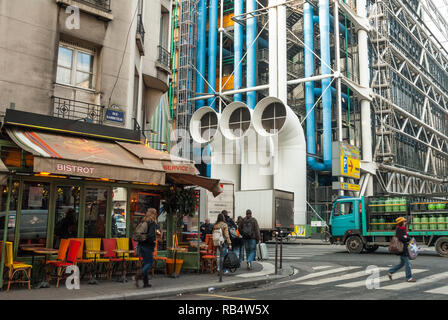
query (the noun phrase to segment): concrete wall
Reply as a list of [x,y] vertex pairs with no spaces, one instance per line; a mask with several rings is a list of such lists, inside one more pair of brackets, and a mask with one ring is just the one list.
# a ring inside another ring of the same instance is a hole
[[[168,82],[168,73],[159,71],[156,67],[158,52],[160,19],[161,4],[170,10],[170,3],[166,0],[144,0],[144,11],[143,22],[146,30],[145,45],[145,56],[141,57],[136,44],[137,16],[137,0],[111,0],[111,13],[105,13],[106,19],[95,14],[95,9],[84,11],[82,6],[74,0],[0,0],[0,95],[0,111],[4,112],[14,102],[16,109],[52,115],[53,111],[51,95],[101,105],[117,104],[126,112],[125,127],[132,128],[132,117],[139,117],[140,126],[142,122],[141,108],[156,108],[158,103],[146,105],[144,101],[144,85],[151,87],[151,81],[143,81],[143,74],[153,77],[167,86]],[[94,86],[91,90],[56,84],[58,45],[60,40],[77,43],[83,47],[94,48],[96,52],[96,57]],[[66,23],[72,12],[66,13],[66,8],[56,3],[79,5],[80,10],[80,29],[68,29]],[[140,86],[139,97],[134,97],[135,93],[134,86]],[[137,114],[132,110],[137,102]]]

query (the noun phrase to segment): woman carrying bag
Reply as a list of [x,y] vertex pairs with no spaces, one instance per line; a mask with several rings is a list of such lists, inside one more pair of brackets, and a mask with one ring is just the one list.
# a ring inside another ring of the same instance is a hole
[[[402,251],[399,253],[400,257],[400,263],[392,267],[388,272],[388,276],[391,281],[392,279],[392,274],[394,273],[404,266],[405,266],[406,278],[407,282],[417,282],[412,276],[411,267],[408,250],[408,244],[411,239],[408,234],[406,228],[406,220],[403,216],[396,219],[396,223],[397,223],[395,236],[398,241],[402,243]],[[396,239],[394,239],[390,242],[392,242]]]

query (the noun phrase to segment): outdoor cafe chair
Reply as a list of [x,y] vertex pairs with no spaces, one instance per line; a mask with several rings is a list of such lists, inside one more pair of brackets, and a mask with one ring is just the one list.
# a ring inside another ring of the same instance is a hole
[[143,261],[143,259],[142,257],[137,255],[136,250],[137,250],[138,242],[133,239],[131,239],[132,247],[134,251],[133,258],[135,258],[139,260],[135,260],[135,264],[137,271],[141,269]]
[[[100,251],[101,247],[101,238],[85,238],[85,246],[86,251],[92,250],[93,251]],[[102,265],[110,263],[109,259],[101,258],[101,254],[86,253],[86,255],[85,255],[87,259],[92,259],[94,263],[92,267],[92,272],[95,267],[96,269],[96,264],[100,263],[100,266],[104,266]],[[107,271],[106,274],[107,276]]]
[[164,272],[166,276],[167,274],[167,257],[158,256],[158,241],[156,238],[155,244],[153,256],[154,262],[152,266],[152,276],[154,276],[154,272],[158,261],[161,261],[163,264]]
[[[80,242],[80,246],[77,257],[77,265],[84,266],[88,267],[88,272],[90,276],[91,279],[92,277],[92,270],[94,266],[93,265],[94,260],[92,259],[87,259],[83,258],[84,254],[84,247],[85,239],[83,238],[71,238],[68,240],[73,240],[78,241]],[[86,272],[82,272],[81,275],[81,279],[82,279],[85,273]]]
[[[5,260],[5,266],[8,271],[8,278],[7,291],[9,293],[10,285],[15,283],[28,284],[28,289],[31,290],[31,274],[32,266],[21,262],[13,261],[13,242],[6,242],[5,247],[6,251]],[[3,241],[0,241],[0,256],[2,255]],[[23,277],[25,275],[26,281],[18,277],[21,272]]]
[[[129,250],[129,238],[116,238],[117,244],[117,249],[124,250]],[[140,258],[135,256],[130,256],[130,254],[128,253],[124,253],[124,259],[127,264],[128,261],[131,265],[133,262],[137,262],[136,263],[140,261]],[[121,258],[123,261],[123,256],[120,255],[119,258]],[[134,247],[133,250],[135,250]]]
[[77,265],[77,258],[81,243],[79,241],[73,240],[69,240],[69,243],[67,255],[65,261],[61,262],[53,263],[57,268],[57,272],[56,276],[57,282],[56,286],[58,289],[60,280],[64,277],[64,275],[66,268],[73,265]]
[[103,259],[107,259],[107,262],[105,262],[106,268],[106,274],[109,281],[112,277],[113,270],[115,265],[122,262],[122,259],[118,258],[116,252],[113,250],[117,249],[117,242],[115,238],[104,238],[102,239],[103,245],[103,249],[107,252],[103,255]]
[[213,242],[212,235],[206,235],[206,238],[207,250],[201,254],[200,260],[201,262],[201,271],[203,272],[210,271],[210,273],[214,273],[215,270],[217,265],[216,250],[215,245],[214,247]]
[[45,268],[46,275],[47,281],[48,283],[48,280],[51,276],[52,271],[56,268],[60,262],[64,262],[66,258],[67,253],[70,242],[69,239],[61,239],[60,242],[58,250],[58,254],[56,260],[42,260],[42,263],[46,263]]

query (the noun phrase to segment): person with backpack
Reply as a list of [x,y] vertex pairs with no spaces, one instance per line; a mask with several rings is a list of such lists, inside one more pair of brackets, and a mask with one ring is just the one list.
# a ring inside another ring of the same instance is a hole
[[246,217],[240,222],[239,229],[243,238],[243,241],[246,253],[247,265],[247,269],[250,270],[252,269],[252,263],[256,258],[256,249],[257,243],[261,243],[261,236],[260,231],[257,220],[252,217],[252,213],[249,208],[246,212]]
[[[232,250],[232,243],[230,239],[228,226],[226,222],[225,215],[222,213],[220,213],[217,218],[217,220],[213,227],[213,238],[215,243],[215,238],[217,238],[216,234],[220,234],[223,240],[221,246],[222,244],[221,260],[221,264],[223,264],[224,260],[225,255],[226,256],[228,250]],[[230,272],[229,271],[223,268],[223,274],[227,274]],[[219,263],[218,265],[218,272],[219,270]]]
[[396,223],[397,223],[395,236],[397,237],[399,241],[403,243],[403,249],[401,253],[399,253],[400,257],[400,263],[394,266],[388,270],[388,276],[391,281],[393,272],[394,273],[405,265],[406,277],[407,282],[416,282],[412,275],[411,268],[410,259],[409,261],[408,245],[410,238],[407,232],[406,227],[406,220],[403,216],[396,219]]
[[[236,232],[237,232],[237,237],[233,239],[231,239],[232,243],[233,251],[236,253],[241,263],[244,259],[244,244],[240,229],[238,228]],[[238,227],[242,221],[244,219],[240,216],[239,215],[236,223]]]
[[138,247],[137,249],[139,253],[138,255],[143,257],[143,265],[140,273],[135,278],[135,285],[139,288],[139,280],[143,280],[143,288],[151,287],[151,284],[149,284],[149,278],[148,274],[152,267],[153,263],[153,256],[157,234],[160,232],[157,228],[157,210],[153,208],[148,208],[146,215],[142,219],[135,229],[133,236],[134,240],[138,241]]

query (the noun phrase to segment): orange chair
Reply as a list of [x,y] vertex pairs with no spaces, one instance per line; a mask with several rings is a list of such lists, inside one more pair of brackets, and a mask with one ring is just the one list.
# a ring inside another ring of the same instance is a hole
[[213,244],[213,242],[212,235],[208,234],[206,237],[205,242],[206,242],[208,246],[206,251],[200,251],[201,255],[201,271],[203,272],[210,271],[210,273],[214,273],[215,270],[217,266],[216,249]]
[[152,276],[154,276],[154,274],[158,261],[160,261],[163,263],[163,267],[165,275],[167,275],[167,265],[166,260],[169,258],[165,257],[157,256],[158,250],[158,240],[156,239],[153,256],[154,262],[153,260],[152,271]]
[[[10,285],[16,283],[24,283],[28,284],[28,289],[31,290],[31,272],[32,266],[21,262],[13,261],[13,242],[6,242],[5,247],[6,251],[5,258],[5,266],[8,270],[8,280],[7,291],[9,293]],[[15,275],[20,272],[28,279],[24,280],[18,279],[14,280]],[[0,241],[0,256],[2,255],[3,241]]]
[[[65,261],[70,241],[69,239],[61,239],[60,242],[59,246],[58,253],[56,260],[47,260],[46,262],[45,271],[47,282],[52,278],[52,274],[53,272],[57,267],[60,262],[64,262]],[[45,263],[45,259],[40,262]]]

